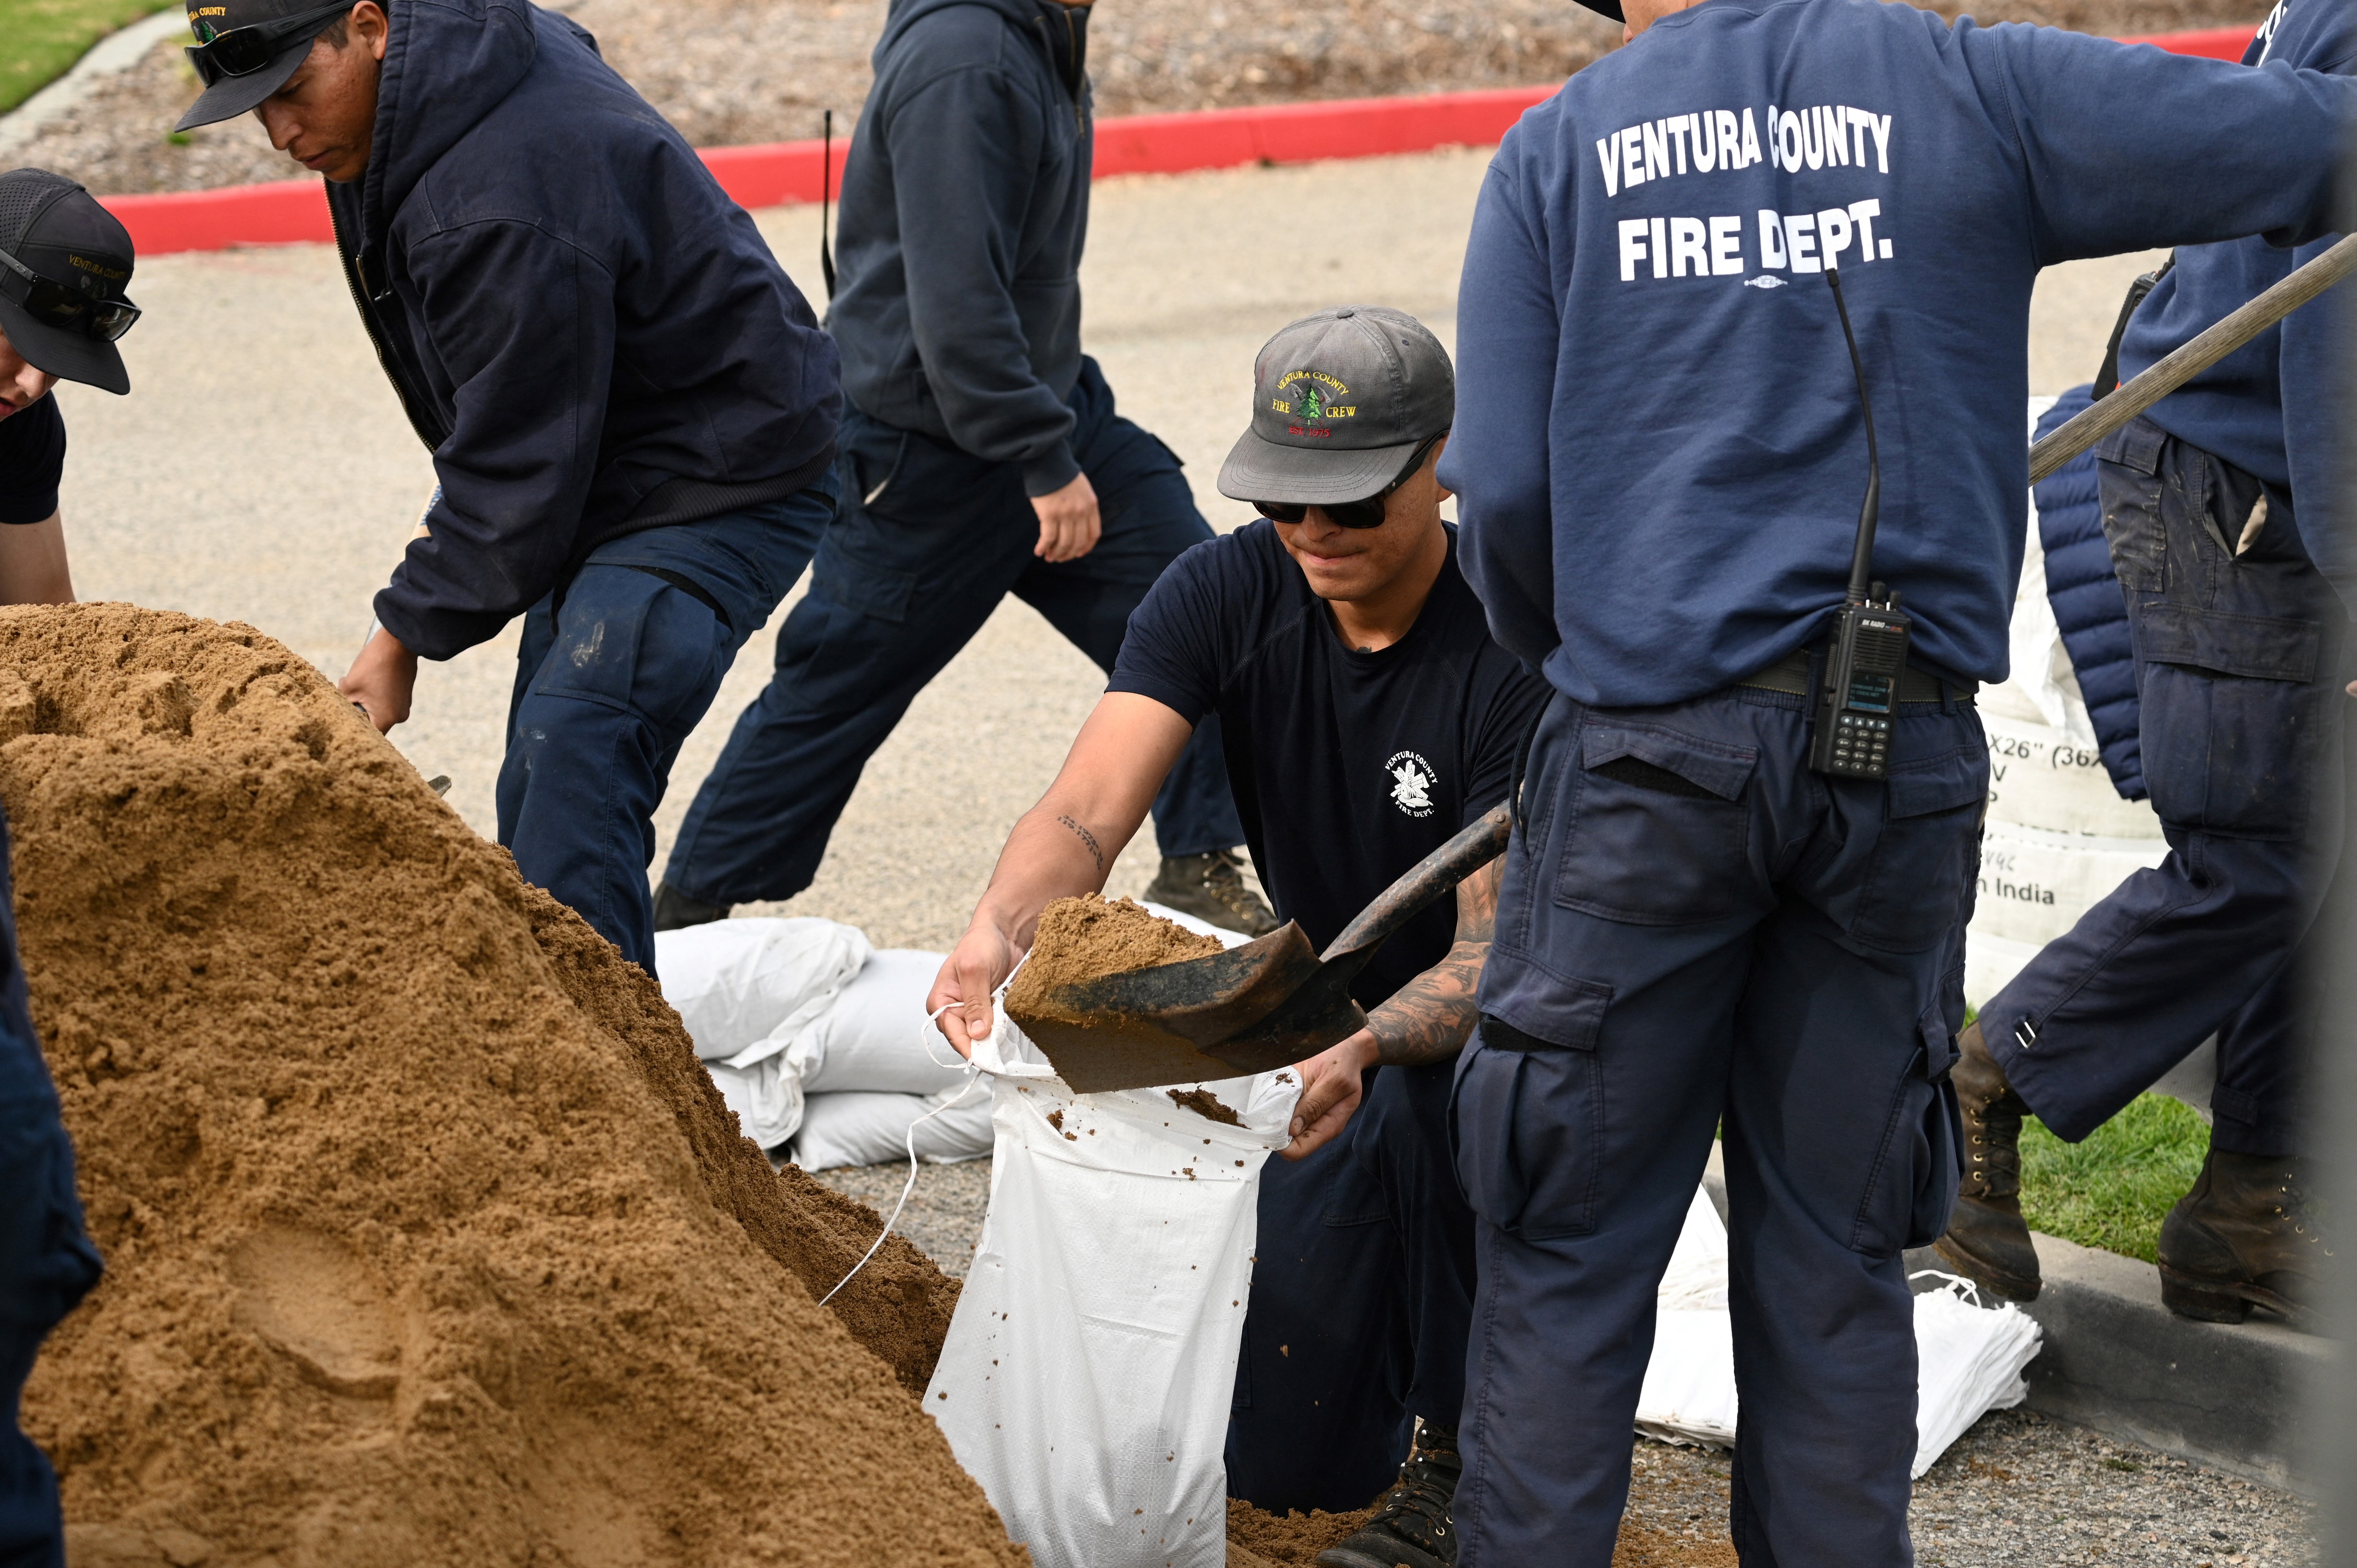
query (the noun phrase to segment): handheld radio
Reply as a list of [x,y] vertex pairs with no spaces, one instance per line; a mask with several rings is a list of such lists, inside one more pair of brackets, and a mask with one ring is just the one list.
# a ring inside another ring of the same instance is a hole
[[1869,474],[1857,533],[1846,604],[1836,614],[1817,689],[1808,767],[1813,771],[1834,777],[1875,780],[1886,779],[1910,624],[1899,609],[1899,593],[1870,578],[1872,550],[1878,516],[1879,471],[1875,428],[1862,363],[1835,268],[1825,268],[1853,365],[1865,417]]

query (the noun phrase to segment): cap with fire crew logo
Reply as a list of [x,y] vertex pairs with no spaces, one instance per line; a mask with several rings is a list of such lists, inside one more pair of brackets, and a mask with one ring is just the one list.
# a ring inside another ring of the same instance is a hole
[[317,0],[187,0],[186,10],[197,44],[185,50],[206,90],[174,127],[180,132],[230,119],[253,109],[279,90],[305,60],[317,36],[350,12],[353,0],[321,5]]
[[128,374],[112,336],[118,336],[137,314],[125,296],[134,264],[134,246],[124,227],[77,182],[45,170],[21,167],[0,175],[0,330],[21,358],[48,374],[123,394],[129,391]]
[[1454,416],[1455,374],[1446,349],[1427,328],[1408,314],[1382,306],[1340,306],[1295,322],[1271,338],[1255,360],[1252,424],[1229,453],[1216,482],[1221,493],[1237,500],[1322,505],[1370,498],[1394,484],[1424,443],[1450,430]]

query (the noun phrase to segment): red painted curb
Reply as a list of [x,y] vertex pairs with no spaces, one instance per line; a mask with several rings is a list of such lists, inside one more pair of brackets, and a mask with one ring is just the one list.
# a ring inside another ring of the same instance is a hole
[[[1555,85],[1401,97],[1329,101],[1102,119],[1096,125],[1094,176],[1182,172],[1259,163],[1294,163],[1417,152],[1450,145],[1493,145],[1524,112],[1555,93]],[[102,203],[124,222],[142,256],[250,245],[326,242],[333,238],[319,181],[298,179],[193,192],[105,197]],[[808,141],[705,149],[700,154],[730,197],[748,209],[817,201],[821,194],[822,143]],[[2226,27],[2127,39],[2185,54],[2238,60],[2249,43],[2251,28]],[[835,145],[834,182],[838,189],[847,140]]]

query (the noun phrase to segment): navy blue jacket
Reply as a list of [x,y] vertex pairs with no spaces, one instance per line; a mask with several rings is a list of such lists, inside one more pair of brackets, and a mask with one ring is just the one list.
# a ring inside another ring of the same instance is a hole
[[[2268,489],[2271,508],[2289,507],[2309,556],[2338,588],[2345,607],[2357,610],[2357,547],[2345,536],[2345,508],[2335,503],[2333,437],[2348,426],[2348,403],[2341,385],[2341,351],[2350,323],[2346,285],[2324,301],[2303,308],[2158,404],[2147,416],[2177,437],[2253,474]],[[2179,249],[2172,268],[2136,310],[2122,340],[2121,371],[2124,378],[2145,370],[2336,242],[2332,234],[2291,252],[2253,238]],[[2357,64],[2357,6],[2349,0],[2281,0],[2255,37],[2244,60],[2275,69],[2303,67],[2347,76]]]
[[832,462],[838,402],[835,350],[745,213],[728,199],[682,137],[600,59],[586,31],[522,0],[387,0],[391,27],[370,160],[361,181],[328,188],[349,280],[412,424],[433,453],[442,495],[375,607],[383,626],[416,653],[445,659],[487,639],[565,579],[597,543],[633,531],[691,521],[795,492]]
[[1481,192],[1460,292],[1458,418],[1439,478],[1459,495],[1467,566],[1500,641],[1577,700],[1618,707],[1673,703],[1725,686],[1816,639],[1843,597],[1866,467],[1865,424],[1824,265],[1837,263],[1867,365],[1884,476],[1876,574],[1903,591],[1921,661],[1966,678],[2001,680],[2025,531],[2028,306],[2039,268],[2071,258],[2266,231],[2289,243],[2334,229],[2332,148],[2357,121],[2357,82],[2272,66],[2261,70],[2046,28],[1976,26],[1875,0],[1706,0],[1584,70],[1506,135]]
[[1066,403],[1082,365],[1079,268],[1085,240],[1092,154],[1092,104],[1085,70],[1085,12],[1044,0],[894,0],[873,59],[875,79],[845,166],[839,231],[839,285],[826,321],[842,351],[845,394],[863,413],[899,428],[921,432],[981,457],[1022,464],[1029,495],[1060,489],[1080,472],[1069,441],[1075,417]]
[[[2102,759],[2118,794],[2137,800],[2147,796],[2141,769],[2138,693],[2126,597],[2114,569],[2102,519],[2094,456],[2083,453],[2034,487],[2049,601],[2097,737]],[[2083,384],[2064,392],[2037,424],[2034,439],[2041,439],[2091,403],[2092,386]]]

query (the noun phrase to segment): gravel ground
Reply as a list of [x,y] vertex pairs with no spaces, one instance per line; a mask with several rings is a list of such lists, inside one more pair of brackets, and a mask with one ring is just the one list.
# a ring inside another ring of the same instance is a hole
[[[917,1184],[895,1228],[951,1276],[964,1278],[987,1206],[992,1160],[985,1158],[954,1165],[920,1164]],[[909,1167],[901,1163],[872,1166],[840,1168],[812,1173],[816,1180],[868,1205],[881,1216],[889,1215],[907,1184]]]
[[[2299,1498],[2024,1410],[1992,1412],[1953,1445],[1916,1485],[1911,1520],[1918,1561],[1927,1568],[2015,1568],[2032,1563],[2171,1564],[2178,1568],[2287,1568],[2317,1563],[2310,1508]],[[1715,1451],[1678,1447],[1637,1438],[1623,1554],[1641,1554],[1646,1568],[1696,1568],[1735,1562],[1727,1536],[1727,1455]],[[923,1168],[899,1229],[951,1273],[963,1277],[986,1207],[990,1161]],[[815,1173],[820,1180],[888,1213],[908,1176],[905,1164]]]
[[[1619,27],[1568,0],[1342,0],[1321,5],[1254,5],[1234,0],[1105,0],[1092,16],[1091,62],[1102,115],[1248,103],[1504,86],[1555,81],[1618,45]],[[867,62],[885,9],[874,0],[557,0],[600,39],[606,57],[699,146],[815,137],[822,109],[834,109],[839,129],[854,121],[871,79]],[[198,93],[193,74],[175,48],[164,46],[40,129],[17,159],[69,174],[102,192],[185,189],[300,177],[301,170],[271,148],[250,118],[167,139],[167,129]],[[1995,0],[1967,6],[1945,0],[1930,7],[1952,17],[1967,11],[1983,21],[2020,20],[2116,35],[2258,22],[2266,0]]]

